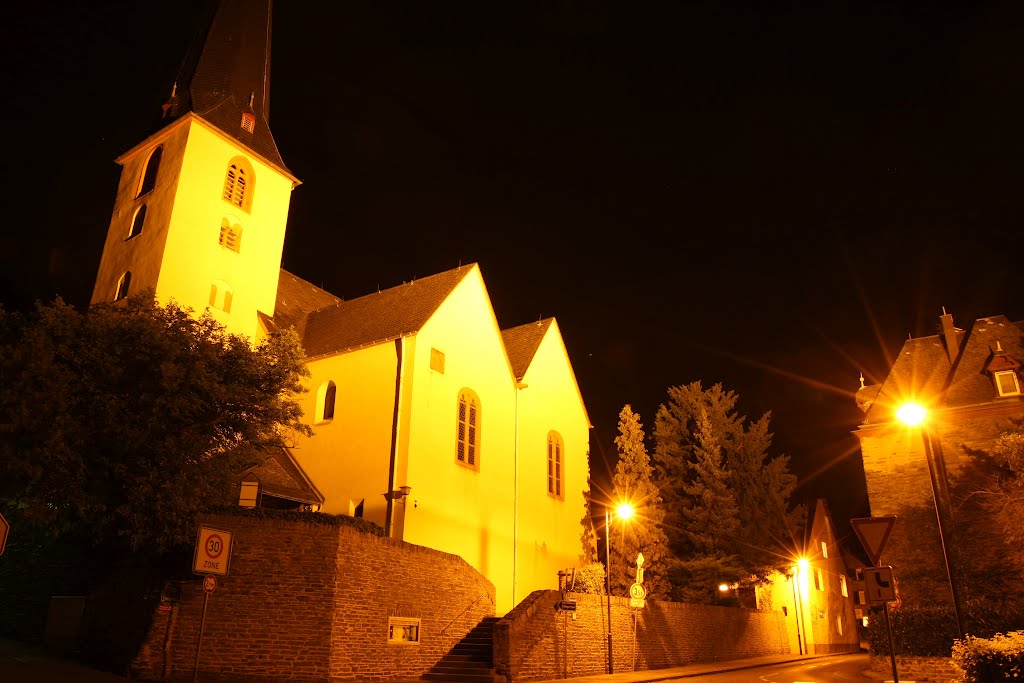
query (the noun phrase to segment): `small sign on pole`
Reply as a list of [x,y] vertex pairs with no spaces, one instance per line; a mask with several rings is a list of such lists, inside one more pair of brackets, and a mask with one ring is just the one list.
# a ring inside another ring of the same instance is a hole
[[214,574],[224,576],[228,574],[230,560],[232,533],[228,531],[201,526],[198,534],[194,558],[193,571],[197,574]]

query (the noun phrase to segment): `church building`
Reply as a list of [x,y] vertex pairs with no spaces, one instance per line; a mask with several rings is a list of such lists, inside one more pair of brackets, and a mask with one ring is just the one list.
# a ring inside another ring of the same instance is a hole
[[501,330],[494,313],[479,264],[471,263],[346,301],[281,268],[291,191],[300,183],[280,155],[269,126],[271,1],[222,0],[208,19],[170,91],[159,130],[116,159],[122,171],[92,298],[95,305],[152,288],[159,300],[208,312],[229,331],[256,341],[275,331],[293,328],[300,336],[311,376],[301,405],[314,433],[243,477],[240,504],[297,507],[362,517],[381,525],[391,537],[461,556],[496,585],[496,614],[504,614],[533,590],[558,587],[558,571],[578,564],[588,479],[589,420],[558,325],[553,317]]

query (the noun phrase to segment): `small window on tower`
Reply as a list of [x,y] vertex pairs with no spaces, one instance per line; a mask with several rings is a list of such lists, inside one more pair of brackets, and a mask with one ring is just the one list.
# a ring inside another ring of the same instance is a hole
[[162,146],[158,146],[153,151],[148,159],[136,197],[146,194],[154,189],[162,155]]
[[242,115],[241,128],[245,131],[251,133],[253,132],[255,124],[255,118],[253,114],[249,113],[243,113]]
[[126,298],[128,295],[130,285],[131,275],[130,271],[126,271],[119,279],[115,293],[114,301],[117,301]]
[[240,245],[242,229],[239,224],[229,222],[228,219],[222,219],[219,238],[219,243],[221,247],[228,249],[237,253],[240,251]]
[[142,204],[136,211],[132,223],[128,237],[130,239],[142,233],[147,209],[145,204]]
[[210,307],[227,313],[231,313],[231,307],[233,296],[233,292],[230,286],[226,282],[218,280],[211,284],[209,303]]
[[242,157],[235,157],[230,163],[226,172],[222,198],[245,211],[249,212],[252,199],[254,176],[252,168],[248,161]]

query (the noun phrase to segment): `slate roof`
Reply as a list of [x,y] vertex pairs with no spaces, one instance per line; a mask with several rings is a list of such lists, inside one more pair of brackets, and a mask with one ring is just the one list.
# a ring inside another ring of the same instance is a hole
[[[287,171],[269,127],[270,52],[271,30],[271,0],[220,0],[213,3],[178,73],[171,96],[164,106],[166,119],[176,119],[190,112],[197,114],[224,133],[282,170]],[[243,112],[251,114],[256,118],[252,132],[244,131],[241,125]]]
[[477,264],[470,264],[351,300],[345,301],[283,270],[273,323],[280,327],[294,326],[300,335],[307,357],[313,358],[389,341],[418,332],[446,298]]
[[262,492],[267,495],[312,505],[322,505],[325,499],[308,478],[286,449],[277,448],[272,450],[264,463],[243,473],[243,477],[247,474],[252,474],[259,479]]
[[516,380],[521,382],[541,342],[551,325],[553,318],[541,319],[535,323],[529,323],[501,331],[507,354]]
[[[891,422],[895,410],[903,403],[912,399],[927,401],[928,397],[940,397],[937,404],[948,409],[992,402],[999,398],[991,377],[985,370],[999,343],[1005,353],[1019,361],[1024,359],[1024,322],[1010,322],[1004,315],[978,319],[966,333],[957,330],[959,354],[956,358],[955,366],[951,364],[941,335],[910,339],[905,342],[890,371],[871,403],[865,416],[864,425]],[[868,387],[858,392],[858,399],[861,393],[873,388]]]

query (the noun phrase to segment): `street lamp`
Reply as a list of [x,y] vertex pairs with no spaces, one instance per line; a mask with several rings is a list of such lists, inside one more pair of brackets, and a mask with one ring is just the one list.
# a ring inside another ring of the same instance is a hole
[[963,638],[961,608],[952,565],[950,559],[940,499],[940,483],[945,485],[945,467],[941,457],[941,450],[937,455],[933,450],[931,434],[926,424],[927,410],[919,404],[911,402],[903,405],[896,411],[896,416],[909,427],[920,426],[929,476],[938,532],[955,616],[958,637]]
[[605,531],[606,537],[605,541],[606,551],[606,583],[608,626],[607,638],[608,648],[608,674],[613,673],[612,637],[612,614],[610,584],[611,565],[610,560],[610,547],[611,537],[610,532],[613,513],[625,522],[634,515],[634,509],[630,503],[621,503],[616,506],[614,513],[610,505],[605,504]]
[[[803,611],[801,597],[803,590],[803,577],[806,573],[809,567],[809,560],[801,556],[794,567],[793,583],[795,606],[795,623],[799,655],[809,654],[806,639],[806,622],[803,618]],[[801,624],[802,620],[804,623],[803,633],[801,633]]]

